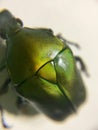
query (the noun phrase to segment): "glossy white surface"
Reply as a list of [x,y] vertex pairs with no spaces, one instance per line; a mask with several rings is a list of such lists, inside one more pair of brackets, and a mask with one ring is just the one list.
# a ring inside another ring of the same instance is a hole
[[[48,130],[52,129],[57,130],[98,130],[98,85],[98,51],[98,0],[0,0],[0,9],[1,9],[5,8],[9,10],[17,17],[21,18],[24,23],[25,26],[34,27],[44,27],[51,28],[54,32],[56,34],[60,32],[64,35],[63,36],[69,40],[79,43],[82,49],[77,51],[75,48],[75,52],[82,57],[86,63],[90,74],[90,78],[86,78],[85,74],[84,76],[83,74],[88,94],[88,97],[86,102],[80,109],[77,114],[70,117],[62,123],[58,123],[54,122],[49,119],[47,119],[44,115],[40,114],[36,116],[28,116],[20,114],[21,115],[13,114],[17,111],[15,106],[14,105],[14,99],[15,95],[12,91],[10,92],[5,96],[0,97],[0,102],[3,102],[3,106],[5,107],[5,114],[6,121],[14,126],[10,129],[13,130]],[[1,74],[0,72],[0,82],[4,82],[3,81],[6,75],[6,72],[2,72]],[[2,57],[3,50],[0,47],[0,61]],[[0,123],[0,130],[4,130],[1,125]],[[10,113],[6,111],[7,110],[11,110],[11,112]]]

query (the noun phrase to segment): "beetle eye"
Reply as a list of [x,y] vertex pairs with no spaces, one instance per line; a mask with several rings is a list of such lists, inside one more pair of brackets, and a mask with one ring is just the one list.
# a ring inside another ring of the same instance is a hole
[[17,24],[18,24],[22,27],[23,26],[23,22],[20,20],[22,19],[16,18]]

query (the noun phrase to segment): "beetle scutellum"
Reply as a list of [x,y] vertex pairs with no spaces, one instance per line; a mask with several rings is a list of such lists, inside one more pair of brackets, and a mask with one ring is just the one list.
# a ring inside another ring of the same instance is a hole
[[[63,120],[68,116],[73,113],[76,112],[77,108],[85,101],[86,95],[84,84],[81,77],[80,72],[76,65],[76,61],[80,61],[80,63],[82,71],[86,72],[86,69],[81,59],[80,58],[73,55],[72,51],[68,45],[67,41],[63,39],[60,35],[55,36],[52,31],[51,29],[41,28],[31,28],[23,27],[21,20],[15,18],[8,10],[4,10],[0,12],[0,37],[6,40],[7,49],[6,60],[6,64],[3,64],[3,66],[7,67],[8,72],[9,76],[1,90],[2,90],[1,93],[4,93],[3,89],[7,89],[8,83],[12,81],[14,87],[19,96],[23,97],[32,103],[33,102],[38,109],[54,120],[58,121],[62,121]],[[0,68],[3,68],[2,65]]]

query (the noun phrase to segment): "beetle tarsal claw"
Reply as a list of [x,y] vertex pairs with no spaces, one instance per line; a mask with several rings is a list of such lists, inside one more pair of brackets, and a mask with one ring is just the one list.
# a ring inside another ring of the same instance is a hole
[[1,118],[1,122],[3,127],[8,129],[11,128],[13,127],[9,125],[8,125],[6,121],[5,122],[4,113],[2,106],[0,105]]

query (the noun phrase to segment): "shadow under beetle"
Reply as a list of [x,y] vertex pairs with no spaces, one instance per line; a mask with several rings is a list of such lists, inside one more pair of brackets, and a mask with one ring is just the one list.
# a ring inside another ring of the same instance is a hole
[[41,28],[33,28],[23,27],[23,23],[20,19],[16,18],[7,10],[4,10],[0,12],[0,34],[1,38],[5,39],[7,48],[5,63],[0,65],[0,69],[1,71],[6,67],[8,71],[9,77],[5,82],[0,91],[1,95],[8,91],[8,85],[11,81],[12,82],[18,96],[23,97],[28,101],[33,104],[41,111],[46,115],[54,120],[58,121],[62,121],[63,120],[68,116],[73,113],[76,112],[77,108],[85,101],[86,95],[85,87],[81,77],[80,70],[76,67],[76,62],[79,61],[81,66],[81,70],[87,73],[86,68],[83,62],[80,57],[78,57],[74,56],[72,51],[68,45],[69,43],[71,43],[66,40],[60,35],[54,36],[54,35],[51,29]]

